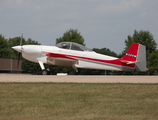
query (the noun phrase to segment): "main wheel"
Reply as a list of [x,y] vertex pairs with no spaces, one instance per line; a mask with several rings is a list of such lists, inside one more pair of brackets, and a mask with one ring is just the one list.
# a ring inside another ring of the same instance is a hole
[[48,71],[44,69],[43,71],[42,69],[42,75],[48,75]]

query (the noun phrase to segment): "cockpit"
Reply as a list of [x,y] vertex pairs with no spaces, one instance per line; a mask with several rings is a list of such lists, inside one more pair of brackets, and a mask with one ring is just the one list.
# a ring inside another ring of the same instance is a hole
[[80,44],[72,42],[62,42],[57,44],[56,43],[56,47],[62,48],[65,49],[75,50],[80,51],[92,51],[92,50]]

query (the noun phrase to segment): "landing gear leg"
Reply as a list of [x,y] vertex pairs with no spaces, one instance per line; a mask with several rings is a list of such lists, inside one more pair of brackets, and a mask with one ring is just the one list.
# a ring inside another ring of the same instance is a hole
[[42,70],[41,74],[44,75],[48,75],[49,73],[49,69],[46,70],[43,63],[44,62],[38,61]]

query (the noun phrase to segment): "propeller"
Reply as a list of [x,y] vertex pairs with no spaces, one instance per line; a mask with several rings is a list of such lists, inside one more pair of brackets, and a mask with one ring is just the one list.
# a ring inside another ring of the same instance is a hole
[[22,44],[23,34],[23,30],[22,33],[20,44],[21,48],[21,52],[19,52],[18,56],[18,60],[17,67],[18,69],[20,58],[22,50]]

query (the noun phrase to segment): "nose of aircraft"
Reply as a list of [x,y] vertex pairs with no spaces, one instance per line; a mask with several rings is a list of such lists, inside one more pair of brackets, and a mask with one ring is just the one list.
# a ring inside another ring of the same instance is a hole
[[15,46],[11,48],[15,50],[17,50],[15,51],[21,52],[22,48],[21,46]]

